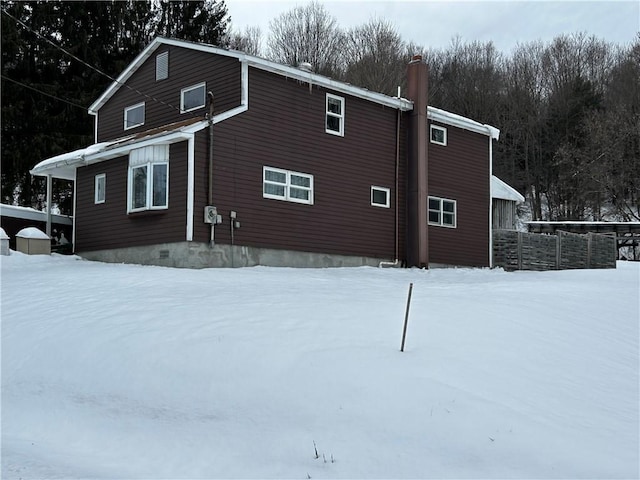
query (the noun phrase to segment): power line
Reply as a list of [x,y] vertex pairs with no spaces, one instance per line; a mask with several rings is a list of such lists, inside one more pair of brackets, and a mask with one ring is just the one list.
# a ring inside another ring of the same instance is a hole
[[4,75],[0,75],[2,79],[10,81],[23,87],[34,91],[46,96],[53,98],[57,100],[68,104],[82,109],[86,112],[87,108],[83,106],[68,100],[48,93],[31,86],[10,78]]
[[[100,74],[108,78],[115,83],[125,87],[134,92],[145,97],[146,98],[176,110],[182,114],[182,110],[171,104],[163,101],[134,88],[127,84],[119,81],[113,77],[83,60],[34,30],[29,26],[9,13],[3,8],[2,12],[11,18],[24,28],[31,32],[51,45],[55,48],[57,48],[77,61],[90,68]],[[195,118],[199,118],[199,116],[193,113],[189,114]]]

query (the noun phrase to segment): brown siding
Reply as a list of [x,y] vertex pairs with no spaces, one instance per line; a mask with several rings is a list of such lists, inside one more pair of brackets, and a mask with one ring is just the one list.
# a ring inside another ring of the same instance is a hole
[[[239,245],[390,258],[394,256],[394,187],[396,140],[396,110],[340,94],[345,98],[345,137],[339,137],[325,133],[325,90],[313,85],[251,68],[249,72],[249,110],[215,126],[214,204],[224,217],[224,225],[216,227],[216,242],[230,243],[229,210],[235,210],[242,227],[235,232],[235,243]],[[262,170],[265,165],[314,175],[314,205],[307,205],[262,198]],[[206,241],[209,237],[208,228],[202,224],[202,208],[206,199],[206,162],[207,134],[198,135],[196,157],[198,161],[196,172],[195,240]],[[372,185],[390,188],[391,209],[370,206],[370,189]]]
[[[187,141],[170,145],[169,178],[169,209],[163,210],[127,214],[127,195],[128,155],[78,169],[76,187],[77,196],[76,219],[76,252],[146,245],[159,243],[184,241],[186,237]],[[102,204],[94,204],[94,179],[96,174],[106,173],[106,201]]]
[[[240,105],[241,83],[241,72],[240,63],[237,59],[173,46],[160,46],[125,83],[132,89],[122,86],[98,111],[98,142],[111,140],[196,116],[203,118],[207,111],[206,107],[183,114],[179,113],[181,89],[205,81],[207,91],[212,91],[215,97],[215,113],[220,113]],[[124,108],[145,101],[145,125],[124,131]],[[155,55],[169,50],[169,78],[159,81],[155,81]],[[143,93],[153,98],[144,97]]]
[[447,128],[447,146],[429,143],[429,170],[428,195],[457,200],[457,228],[451,228],[429,225],[429,242],[430,262],[454,265],[481,266],[489,266],[489,222],[490,190],[489,153],[489,137],[447,125],[440,125]]

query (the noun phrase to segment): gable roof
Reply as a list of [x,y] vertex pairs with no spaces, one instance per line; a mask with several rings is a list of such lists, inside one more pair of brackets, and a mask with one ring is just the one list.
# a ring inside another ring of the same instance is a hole
[[238,51],[217,47],[212,45],[182,40],[171,39],[162,37],[156,37],[133,61],[88,109],[90,114],[95,114],[126,82],[161,45],[169,45],[234,58],[246,63],[250,66],[287,77],[317,85],[339,92],[405,111],[413,110],[413,102],[403,98],[393,97],[358,87],[288,65],[284,65]]
[[516,190],[505,182],[492,174],[490,187],[491,189],[491,197],[494,198],[506,200],[513,201],[520,203],[524,202],[525,198]]

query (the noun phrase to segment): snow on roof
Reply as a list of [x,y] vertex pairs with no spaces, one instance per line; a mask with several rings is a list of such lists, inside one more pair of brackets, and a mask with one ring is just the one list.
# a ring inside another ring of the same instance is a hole
[[49,241],[50,237],[36,227],[28,227],[19,231],[16,235],[16,237],[32,239],[44,239]]
[[518,202],[524,202],[524,197],[516,190],[505,182],[501,180],[497,177],[492,175],[491,180],[491,194],[492,198],[496,198]]
[[466,117],[433,107],[429,106],[427,108],[427,117],[431,120],[454,126],[490,136],[492,139],[499,140],[500,130],[490,125],[477,122]]
[[8,240],[9,238],[9,236],[8,236],[3,228],[0,228],[0,240]]
[[[46,211],[40,211],[30,207],[0,204],[0,216],[40,221],[46,221],[47,213]],[[72,217],[70,216],[52,213],[52,217],[56,223],[72,225]]]
[[93,144],[85,148],[46,159],[40,162],[29,171],[33,175],[51,175],[57,178],[75,180],[75,169],[80,166],[95,163],[128,154],[133,148],[140,148],[148,144],[171,143],[185,139],[191,134],[204,128],[209,124],[208,120],[202,120],[196,118],[161,126],[134,135],[130,135],[112,141]]

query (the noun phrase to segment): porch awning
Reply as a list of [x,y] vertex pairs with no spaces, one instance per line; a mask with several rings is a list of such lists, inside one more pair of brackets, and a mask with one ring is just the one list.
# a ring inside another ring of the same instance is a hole
[[100,162],[128,154],[131,150],[154,144],[169,144],[188,139],[194,133],[204,128],[209,124],[208,120],[203,120],[199,118],[195,118],[157,128],[108,142],[96,143],[85,148],[62,154],[43,160],[30,170],[31,175],[44,176],[50,175],[55,178],[75,180],[75,174],[78,167]]

